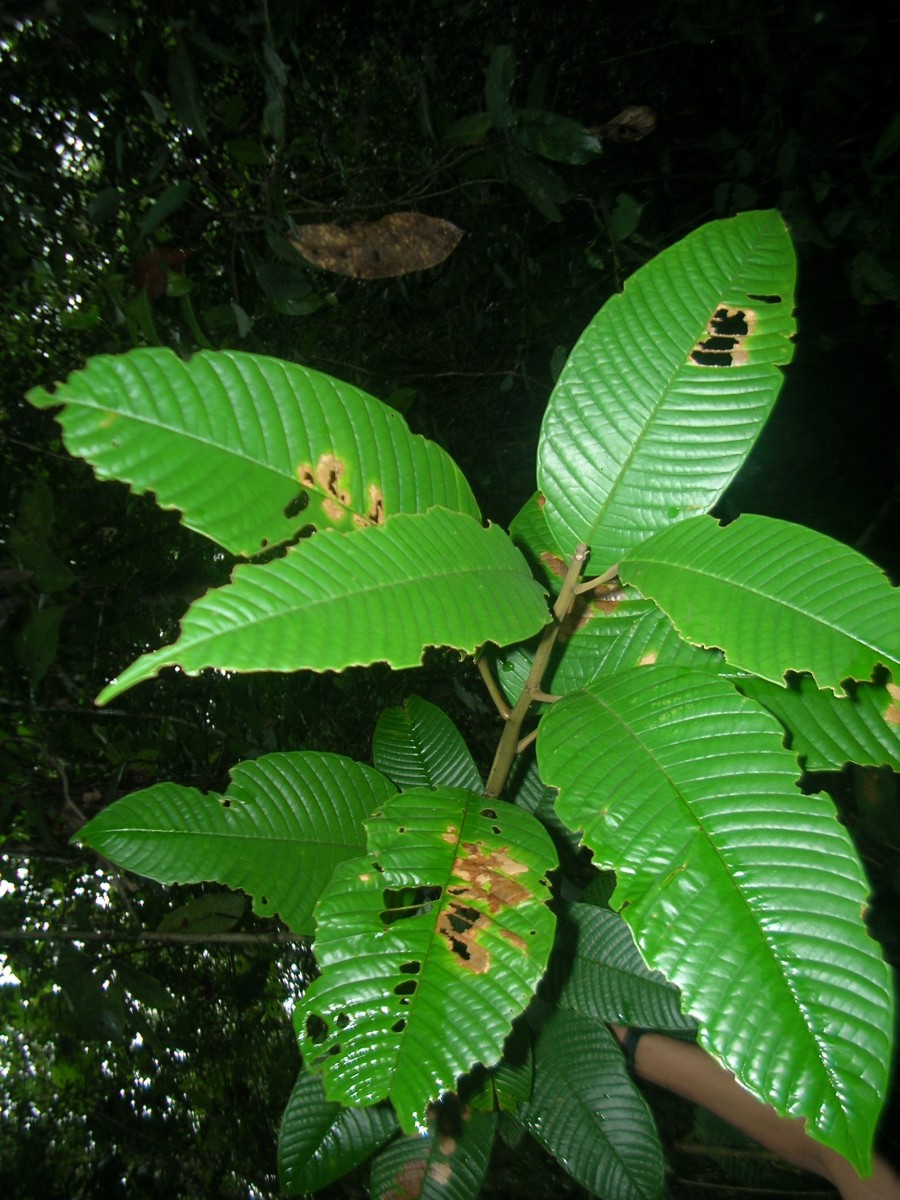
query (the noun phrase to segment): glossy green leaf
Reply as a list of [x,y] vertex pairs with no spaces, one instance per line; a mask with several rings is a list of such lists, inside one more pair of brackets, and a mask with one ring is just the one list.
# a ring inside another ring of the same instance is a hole
[[573,1011],[558,1010],[550,1016],[536,1044],[534,1083],[531,1099],[519,1109],[519,1118],[536,1139],[583,1188],[605,1200],[649,1200],[663,1194],[664,1162],[656,1131],[646,1103],[627,1074],[622,1053],[611,1033],[600,1023]]
[[[456,1088],[457,1079],[477,1062],[490,1065],[499,1059],[512,1021],[528,1001],[546,965],[556,922],[545,902],[549,894],[545,875],[557,862],[551,842],[538,821],[510,806],[493,803],[462,789],[414,789],[392,799],[367,822],[368,855],[338,866],[316,909],[316,956],[323,973],[309,988],[295,1014],[304,1061],[325,1074],[327,1097],[350,1105],[391,1099],[405,1132],[425,1131],[428,1102]],[[472,1019],[460,1023],[459,1013],[472,1013]]]
[[138,493],[152,491],[161,507],[181,509],[184,523],[238,555],[252,556],[265,547],[295,538],[300,530],[370,526],[397,512],[423,512],[435,504],[479,517],[478,505],[458,468],[439,446],[411,433],[400,414],[355,387],[299,365],[264,356],[228,351],[199,353],[185,363],[168,349],[139,349],[118,357],[97,356],[52,392],[36,387],[27,396],[37,407],[65,406],[58,415],[67,449],[89,461],[101,479],[123,479]]
[[811,1134],[866,1169],[875,1122],[885,1092],[892,1019],[891,978],[862,920],[868,888],[848,835],[826,796],[803,796],[796,787],[796,759],[782,745],[782,730],[774,718],[717,677],[672,667],[648,667],[603,680],[553,706],[542,720],[537,744],[542,776],[561,790],[556,809],[572,827],[580,827],[598,865],[616,870],[619,884],[611,900],[631,927],[645,961],[681,989],[683,1007],[701,1022],[701,1043],[731,1068],[746,1087],[784,1113],[806,1116]]
[[788,669],[814,674],[819,686],[838,691],[844,679],[868,680],[877,665],[900,668],[900,590],[893,588],[880,569],[856,551],[820,533],[766,516],[744,515],[724,528],[707,516],[690,519],[653,537],[622,559],[620,577],[654,600],[670,617],[681,635],[696,644],[721,648],[729,665],[780,684]]
[[[642,665],[670,664],[717,672],[723,668],[724,658],[720,652],[697,647],[679,637],[668,617],[651,601],[643,599],[634,588],[609,585],[577,598],[560,631],[543,678],[543,690],[552,695],[566,695],[599,678]],[[511,700],[518,697],[530,671],[536,642],[496,651],[497,675],[506,696]]]
[[278,1142],[278,1170],[280,1189],[290,1195],[306,1194],[323,1188],[365,1161],[397,1131],[396,1118],[388,1105],[346,1108],[325,1098],[320,1075],[304,1070],[299,1074],[282,1118]]
[[252,895],[254,911],[263,916],[279,915],[294,932],[311,934],[313,908],[336,864],[359,854],[365,846],[363,821],[396,791],[393,784],[375,770],[341,756],[315,752],[274,753],[233,767],[230,785],[222,796],[163,782],[115,801],[78,831],[77,840],[122,867],[165,883],[214,880]]
[[738,681],[739,690],[760,704],[777,717],[788,735],[790,748],[797,756],[806,771],[838,770],[850,762],[866,766],[889,766],[900,772],[900,688],[892,683],[886,685],[862,683],[852,685],[850,695],[838,696],[827,690],[819,690],[811,678],[805,676],[791,681],[786,687],[752,677]]
[[179,641],[138,659],[99,695],[100,705],[137,683],[156,676],[163,667],[177,665],[190,675],[208,667],[239,671],[337,670],[384,660],[396,668],[418,666],[428,646],[449,646],[471,653],[487,640],[503,644],[533,635],[549,618],[543,594],[518,552],[498,525],[485,528],[469,516],[434,508],[425,514],[398,515],[385,524],[344,533],[328,532],[305,539],[288,550],[286,556],[263,565],[238,565],[231,583],[198,599],[183,618]]
[[393,781],[399,789],[446,786],[466,788],[474,792],[482,791],[483,782],[471,754],[453,722],[440,708],[417,696],[410,696],[402,707],[386,709],[379,719],[373,738],[373,761],[377,769]]
[[436,1125],[425,1134],[408,1136],[397,1139],[378,1155],[373,1163],[369,1189],[372,1200],[442,1200],[477,1200],[488,1168],[498,1117],[490,1112],[461,1111],[454,1097],[449,1097],[437,1108]]
[[776,212],[748,212],[730,220],[707,224],[652,260],[626,282],[624,292],[610,299],[580,338],[558,380],[544,419],[538,451],[538,483],[546,498],[545,517],[556,540],[568,556],[581,540],[592,546],[591,567],[600,573],[655,531],[710,508],[739,469],[772,408],[783,378],[778,368],[792,356],[794,255],[784,222]]
[[541,996],[558,1007],[577,1012],[599,1021],[669,1031],[693,1030],[696,1024],[680,1011],[678,990],[660,972],[648,969],[637,950],[631,929],[617,913],[585,903],[568,903],[560,914],[557,939],[549,970],[541,986]]

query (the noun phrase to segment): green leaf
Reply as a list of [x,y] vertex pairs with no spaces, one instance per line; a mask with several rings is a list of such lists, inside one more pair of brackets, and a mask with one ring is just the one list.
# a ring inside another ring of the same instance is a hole
[[486,72],[485,94],[486,108],[494,128],[501,130],[511,127],[515,122],[515,113],[509,102],[516,71],[515,56],[511,45],[500,45],[495,48]]
[[538,450],[538,483],[546,498],[544,513],[555,540],[568,556],[581,540],[592,547],[592,567],[599,574],[654,531],[711,506],[739,469],[771,410],[783,378],[777,367],[792,356],[794,255],[783,221],[776,212],[749,212],[727,221],[709,223],[658,256],[628,279],[623,293],[610,299],[578,341],[556,385],[545,416]]
[[509,156],[507,164],[511,180],[515,183],[537,210],[549,220],[556,222],[562,221],[562,215],[557,205],[567,203],[572,197],[573,193],[562,179],[553,171],[543,164],[519,152]]
[[894,683],[885,685],[862,683],[852,685],[850,695],[837,697],[829,691],[820,691],[810,677],[795,678],[785,687],[753,677],[736,681],[739,690],[774,714],[788,733],[790,747],[807,771],[837,771],[850,762],[866,766],[889,766],[900,772],[900,688]]
[[360,854],[365,844],[363,824],[366,818],[396,791],[392,784],[375,770],[340,756],[315,752],[270,754],[232,768],[230,785],[222,797],[169,783],[160,783],[114,802],[81,829],[75,837],[121,867],[166,883],[214,880],[252,895],[254,911],[261,916],[279,915],[295,933],[311,934],[313,908],[337,863]]
[[620,578],[637,586],[644,595],[652,597],[670,617],[681,635],[696,644],[720,647],[730,665],[780,684],[787,669],[814,674],[819,686],[838,691],[844,679],[868,679],[876,666],[900,667],[900,591],[892,587],[880,569],[857,552],[815,531],[767,517],[746,514],[725,527],[706,517],[692,518],[655,536],[628,554],[621,564]]
[[530,152],[560,163],[579,165],[593,161],[603,153],[598,138],[577,122],[554,113],[532,108],[518,109],[514,135],[517,141]]
[[483,140],[491,128],[492,124],[490,115],[484,111],[465,115],[452,123],[444,133],[444,140],[453,145],[468,145],[475,144]]
[[198,93],[197,82],[191,55],[185,43],[179,38],[177,45],[168,55],[169,89],[173,107],[179,122],[197,137],[204,141],[208,141],[208,130],[206,118]]
[[425,1136],[415,1135],[399,1138],[380,1153],[373,1163],[370,1184],[371,1200],[465,1200],[477,1200],[487,1172],[498,1119],[494,1113],[462,1111],[455,1097],[450,1096],[436,1107],[436,1128],[431,1128]]
[[576,1012],[558,1010],[551,1015],[538,1039],[535,1051],[534,1085],[531,1099],[519,1109],[519,1117],[538,1142],[590,1193],[608,1200],[651,1200],[663,1193],[664,1161],[649,1108],[627,1075],[621,1050],[605,1026]]
[[535,493],[523,506],[512,520],[509,531],[514,544],[519,548],[535,575],[554,596],[559,590],[566,571],[566,562],[562,550],[554,539],[544,515],[545,499],[540,493]]
[[568,903],[562,910],[551,964],[541,988],[541,996],[559,1008],[577,1012],[601,1022],[643,1027],[664,1031],[692,1031],[696,1025],[680,1011],[678,990],[657,971],[648,969],[640,957],[630,928],[618,914],[587,903]]
[[230,893],[215,893],[202,896],[167,913],[157,927],[160,932],[209,933],[225,932],[234,928],[238,923],[243,914],[246,902],[243,896]]
[[[138,229],[138,240],[145,238],[188,201],[193,191],[193,183],[189,181],[182,181],[169,185],[155,201],[140,222]],[[123,361],[119,359],[114,361]]]
[[[722,669],[724,660],[721,653],[694,646],[679,637],[667,616],[651,601],[642,599],[636,589],[602,585],[596,591],[579,596],[563,623],[543,678],[542,689],[550,694],[564,695],[583,687],[594,680],[634,667],[658,663],[685,666],[717,672]],[[532,665],[535,642],[496,653],[498,676],[507,697],[518,697]]]
[[405,1132],[425,1131],[428,1102],[456,1088],[457,1078],[478,1062],[489,1065],[499,1060],[512,1020],[528,1001],[545,967],[556,921],[544,902],[549,894],[545,873],[556,864],[552,844],[540,824],[527,814],[459,789],[413,789],[391,800],[367,822],[368,856],[338,866],[316,909],[316,956],[323,973],[309,988],[294,1015],[308,1067],[324,1071],[327,1098],[347,1104],[366,1104],[390,1098]]
[[278,1141],[278,1174],[281,1189],[291,1196],[314,1192],[337,1180],[371,1156],[397,1129],[396,1118],[388,1106],[379,1106],[346,1108],[325,1098],[321,1075],[302,1070],[298,1076],[282,1118]]
[[484,528],[469,516],[435,508],[426,514],[395,516],[383,526],[363,528],[347,534],[325,533],[301,541],[282,558],[263,565],[237,566],[229,585],[206,594],[184,616],[180,641],[139,658],[102,692],[97,702],[102,705],[136,683],[156,676],[163,667],[177,664],[190,675],[206,667],[240,671],[336,670],[385,660],[396,668],[418,666],[427,646],[449,646],[471,653],[485,641],[506,643],[530,636],[549,619],[542,591],[529,574],[521,557],[499,526]]
[[405,701],[403,707],[386,709],[378,720],[373,741],[373,761],[377,769],[392,780],[401,790],[413,787],[462,787],[478,793],[483,787],[483,781],[471,754],[453,722],[440,708],[415,695]]
[[781,1112],[805,1117],[811,1134],[866,1170],[872,1134],[887,1084],[892,1004],[889,974],[862,921],[868,888],[850,839],[826,796],[802,796],[796,787],[796,761],[782,746],[782,731],[774,718],[717,677],[672,667],[647,667],[601,681],[553,706],[540,722],[537,752],[543,777],[561,790],[556,809],[573,828],[581,828],[598,865],[616,870],[619,884],[611,900],[631,927],[644,960],[681,989],[683,1008],[701,1022],[701,1041],[751,1091]]
[[58,416],[68,450],[90,461],[100,479],[124,479],[139,493],[153,491],[161,507],[181,509],[184,523],[239,555],[253,556],[265,547],[295,538],[301,529],[350,528],[380,523],[396,512],[422,512],[436,504],[479,517],[479,510],[469,487],[451,458],[435,444],[413,434],[398,413],[358,389],[307,368],[264,356],[229,351],[200,353],[185,363],[169,350],[139,349],[119,357],[97,356],[52,393],[36,387],[27,396],[38,407],[66,406]]

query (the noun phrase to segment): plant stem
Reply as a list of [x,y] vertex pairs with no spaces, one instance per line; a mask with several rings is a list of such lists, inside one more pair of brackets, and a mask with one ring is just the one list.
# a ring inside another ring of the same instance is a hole
[[531,704],[542,695],[542,678],[561,625],[574,597],[578,579],[589,554],[587,544],[579,543],[569,563],[564,581],[553,608],[552,620],[545,628],[535,653],[533,663],[519,699],[507,718],[495,755],[485,790],[485,797],[498,798],[505,785],[519,746],[521,729]]

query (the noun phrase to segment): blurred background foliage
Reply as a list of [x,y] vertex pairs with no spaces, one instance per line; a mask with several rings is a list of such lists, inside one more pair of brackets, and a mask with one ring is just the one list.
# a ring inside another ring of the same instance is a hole
[[[878,4],[657,0],[594,3],[394,0],[270,3],[265,0],[18,0],[0,11],[0,522],[0,871],[0,1012],[0,1191],[10,1197],[275,1195],[274,1136],[298,1063],[284,1007],[310,969],[305,946],[255,919],[239,899],[210,888],[164,888],[120,876],[67,841],[84,820],[117,796],[160,778],[218,790],[233,763],[276,749],[323,748],[366,759],[378,713],[414,689],[448,708],[483,760],[496,727],[469,666],[435,653],[420,672],[352,671],[335,676],[165,677],[101,711],[91,705],[102,685],[141,651],[171,639],[188,601],[228,576],[229,558],[120,485],[102,484],[63,451],[54,422],[22,400],[28,387],[60,380],[91,356],[148,344],[245,349],[294,359],[356,383],[400,410],[413,428],[445,445],[472,481],[487,516],[506,524],[532,489],[539,421],[555,376],[585,323],[636,267],[704,221],[748,208],[778,206],[790,223],[800,261],[798,350],[774,418],[723,503],[723,512],[756,511],[803,522],[858,546],[898,579],[900,556],[898,299],[900,295],[898,18]],[[464,236],[443,265],[382,280],[357,280],[316,268],[293,248],[292,232],[303,225],[366,222],[410,210],[454,223]],[[890,773],[850,772],[808,782],[836,793],[874,881],[874,926],[896,964],[900,821]],[[721,1161],[692,1156],[676,1163],[671,1192],[685,1197],[698,1179],[728,1192]],[[529,1161],[529,1192],[561,1196],[568,1184]],[[520,1192],[513,1164],[502,1164],[487,1195]],[[664,1111],[664,1128],[684,1144],[686,1118]]]

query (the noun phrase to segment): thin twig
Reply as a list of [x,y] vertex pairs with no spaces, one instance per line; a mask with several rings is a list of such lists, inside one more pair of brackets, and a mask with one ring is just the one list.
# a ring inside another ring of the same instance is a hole
[[504,720],[508,719],[512,711],[502,695],[483,651],[477,655],[476,664],[489,695],[500,715]]
[[244,932],[224,932],[192,933],[171,931],[145,930],[105,932],[94,930],[82,930],[62,929],[42,931],[26,929],[0,930],[0,943],[5,941],[32,942],[77,942],[132,943],[140,942],[190,944],[250,944],[283,943],[300,944],[309,942],[309,938],[289,932],[277,931],[256,933]]

